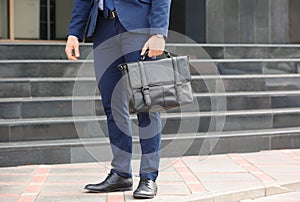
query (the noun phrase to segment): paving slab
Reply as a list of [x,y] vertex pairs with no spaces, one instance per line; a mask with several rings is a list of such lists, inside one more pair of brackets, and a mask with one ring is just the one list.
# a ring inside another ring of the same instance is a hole
[[300,170],[300,163],[298,164],[279,164],[275,166],[274,164],[272,165],[257,165],[257,169],[258,168],[267,173],[277,173],[275,172],[288,173],[299,172]]
[[294,159],[288,155],[281,152],[270,153],[268,152],[262,152],[260,156],[253,154],[248,154],[242,155],[245,159],[254,164],[262,164],[266,165],[275,164],[299,164],[300,162],[299,160]]
[[36,169],[35,166],[22,166],[20,167],[14,167],[4,168],[6,167],[1,168],[0,173],[1,174],[7,173],[11,173],[15,174],[22,173],[29,175],[33,173]]
[[106,196],[92,195],[73,195],[67,196],[61,195],[63,196],[44,195],[41,195],[37,197],[36,202],[60,202],[64,201],[75,202],[105,202],[106,200]]
[[0,201],[2,201],[5,202],[3,201],[8,202],[16,202],[18,200],[19,196],[20,195],[8,195],[6,196],[0,196]]
[[23,193],[25,189],[26,185],[22,185],[16,184],[5,185],[1,184],[0,189],[0,195],[1,197],[6,195],[17,195]]
[[244,200],[240,201],[243,202],[284,202],[299,202],[300,200],[300,192],[293,192],[289,193],[279,194],[277,195],[271,196],[259,198],[251,200],[252,199]]
[[[159,187],[157,196],[152,200],[138,200],[141,201],[193,201],[208,202],[255,201],[264,201],[274,195],[285,194],[292,200],[299,201],[300,183],[300,150],[275,150],[252,153],[232,153],[219,155],[201,156],[186,156],[175,158],[162,158],[160,174],[157,181]],[[47,165],[34,165],[15,167],[0,168],[0,201],[50,202],[61,201],[71,202],[76,201],[125,202],[136,201],[132,196],[133,191],[95,194],[96,193],[88,193],[82,188],[88,183],[97,183],[103,180],[107,175],[110,166],[110,162],[100,163],[63,164]],[[133,160],[132,165],[134,169],[133,178],[134,185],[133,190],[137,187],[139,179],[138,174],[138,170],[139,160]],[[296,192],[294,195],[290,192]]]
[[213,172],[218,173],[229,172],[233,173],[240,172],[245,172],[247,171],[243,168],[236,165],[231,165],[227,164],[223,165],[222,163],[218,164],[216,164],[213,166],[212,166],[208,164],[199,165],[195,163],[196,164],[189,164],[188,167],[194,172],[205,172],[209,173]]
[[252,182],[246,181],[238,181],[240,182],[234,181],[236,182],[230,181],[232,182],[205,182],[204,185],[210,192],[218,193],[227,192],[234,190],[244,189],[248,189],[259,186],[263,186],[261,182],[257,182],[251,181]]
[[242,173],[202,173],[197,173],[196,171],[195,175],[203,182],[205,182],[216,183],[221,181],[224,182],[232,183],[237,182],[257,182],[257,184],[259,180],[254,176],[249,173],[244,172]]
[[271,177],[272,176],[275,179],[279,181],[287,181],[285,180],[293,181],[295,179],[299,178],[300,174],[300,172],[282,173],[284,172],[280,173],[269,173]]
[[19,174],[13,175],[6,175],[0,174],[0,182],[16,182],[25,183],[30,181],[31,177],[31,175],[17,175]]

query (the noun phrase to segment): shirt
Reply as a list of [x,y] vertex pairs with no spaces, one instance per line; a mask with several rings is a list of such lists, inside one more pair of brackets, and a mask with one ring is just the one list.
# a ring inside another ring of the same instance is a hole
[[99,0],[99,6],[100,10],[103,10],[103,0]]

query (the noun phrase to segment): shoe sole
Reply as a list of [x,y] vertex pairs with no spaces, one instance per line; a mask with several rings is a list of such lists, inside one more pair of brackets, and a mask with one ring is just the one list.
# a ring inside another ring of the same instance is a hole
[[107,193],[112,192],[127,191],[132,191],[132,187],[127,187],[125,188],[119,188],[111,190],[103,190],[99,191],[101,190],[86,189],[85,190],[89,191],[91,193]]
[[150,195],[135,194],[132,196],[136,199],[151,199],[155,197],[156,195],[157,194],[153,195],[149,196]]

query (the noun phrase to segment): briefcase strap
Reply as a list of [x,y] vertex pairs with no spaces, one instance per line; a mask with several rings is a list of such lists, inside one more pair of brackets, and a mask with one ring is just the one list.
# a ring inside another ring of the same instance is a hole
[[146,106],[150,106],[151,104],[151,99],[150,94],[149,87],[146,76],[145,71],[144,65],[142,61],[139,61],[138,64],[140,72],[142,85],[142,91],[144,98],[144,99]]
[[181,97],[183,97],[182,90],[182,82],[180,80],[179,68],[178,63],[175,57],[171,57],[172,61],[172,63],[174,74],[174,79],[175,83],[174,83],[177,96],[178,102],[181,103],[183,98]]

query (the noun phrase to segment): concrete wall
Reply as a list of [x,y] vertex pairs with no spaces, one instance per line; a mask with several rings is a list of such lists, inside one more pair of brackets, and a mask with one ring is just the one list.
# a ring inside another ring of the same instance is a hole
[[7,0],[0,0],[0,38],[8,38],[8,11]]
[[206,42],[209,43],[289,43],[289,0],[206,0]]

